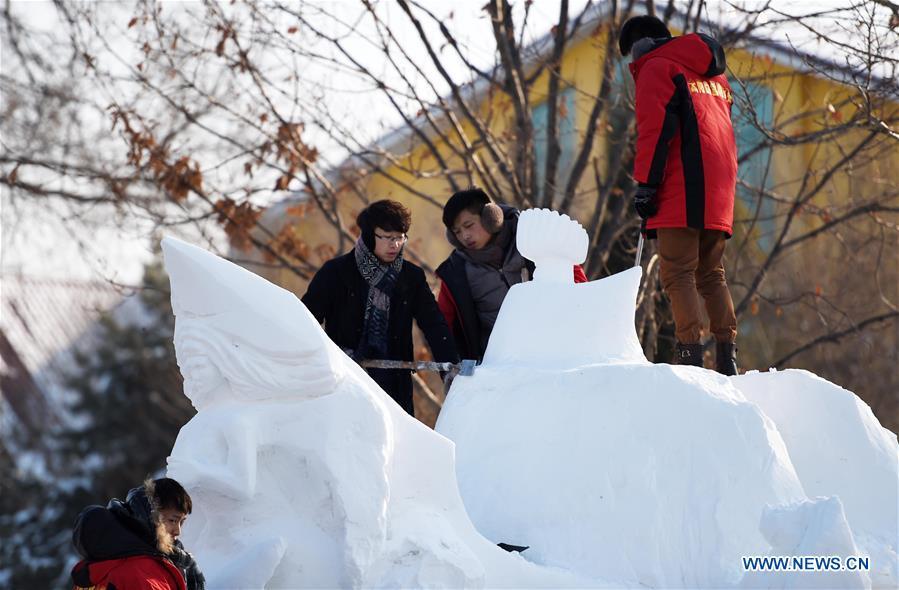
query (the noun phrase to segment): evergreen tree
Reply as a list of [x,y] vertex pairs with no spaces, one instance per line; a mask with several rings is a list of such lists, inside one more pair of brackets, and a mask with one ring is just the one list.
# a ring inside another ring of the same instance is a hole
[[[60,432],[53,433],[50,443],[53,455],[46,478],[16,470],[13,461],[2,461],[0,479],[0,587],[69,587],[68,570],[77,558],[71,542],[71,528],[77,514],[88,504],[105,504],[110,497],[124,497],[128,489],[162,470],[179,430],[195,413],[184,393],[173,346],[174,320],[170,304],[168,278],[159,259],[146,267],[136,309],[127,310],[122,306],[100,317],[91,349],[75,353],[77,369],[65,378],[66,384],[75,394],[71,411],[73,418]],[[125,317],[128,310],[138,317],[136,321]]]
[[136,323],[126,323],[110,313],[100,319],[101,339],[96,349],[76,355],[80,370],[68,379],[68,385],[79,394],[72,412],[86,421],[82,426],[71,429],[63,435],[62,455],[70,458],[73,464],[79,461],[87,463],[94,473],[91,486],[99,499],[120,494],[162,468],[179,430],[194,413],[189,401],[183,394],[181,377],[176,362],[173,342],[174,320],[170,304],[168,280],[159,261],[145,268],[143,287],[139,295],[142,310],[147,316]]

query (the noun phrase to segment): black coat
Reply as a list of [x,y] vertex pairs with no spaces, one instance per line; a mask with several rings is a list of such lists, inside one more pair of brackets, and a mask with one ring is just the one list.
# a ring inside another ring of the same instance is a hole
[[[319,322],[323,324],[326,334],[343,350],[356,350],[362,336],[365,307],[368,295],[368,285],[357,269],[354,250],[325,263],[312,279],[302,301]],[[459,362],[453,339],[420,267],[404,260],[390,303],[387,360],[413,361],[412,321],[415,320],[425,336],[435,359],[440,362]],[[369,374],[408,414],[413,415],[412,388],[411,373],[405,370],[385,370],[369,369]]]
[[[440,307],[448,307],[443,313],[445,318],[453,318],[451,332],[454,336],[458,354],[461,358],[481,361],[486,351],[482,343],[482,333],[484,329],[478,316],[474,299],[466,270],[467,261],[459,251],[460,244],[454,244],[456,248],[445,261],[438,266],[435,272],[442,282]],[[520,215],[519,210],[511,206],[501,205],[504,217],[503,223],[515,223],[517,233],[517,220]],[[536,266],[532,261],[525,259],[525,266],[532,277]],[[513,235],[509,248],[517,248],[515,235]],[[444,287],[449,293],[443,292]]]
[[483,357],[484,352],[481,348],[480,324],[470,286],[465,271],[466,261],[458,251],[454,250],[448,258],[436,269],[436,273],[443,282],[441,289],[445,288],[449,290],[456,311],[452,315],[455,325],[451,327],[454,335],[458,354],[464,359],[474,359],[480,361]]

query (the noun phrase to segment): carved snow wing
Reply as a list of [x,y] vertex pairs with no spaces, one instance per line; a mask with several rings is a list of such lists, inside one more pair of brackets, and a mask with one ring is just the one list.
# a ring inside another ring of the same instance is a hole
[[268,282],[256,275],[197,247],[169,237],[162,244],[167,269],[171,278],[173,311],[176,317],[175,344],[177,359],[183,375],[185,392],[198,410],[220,401],[317,397],[332,392],[343,376],[342,353],[321,330],[317,322],[295,295]]

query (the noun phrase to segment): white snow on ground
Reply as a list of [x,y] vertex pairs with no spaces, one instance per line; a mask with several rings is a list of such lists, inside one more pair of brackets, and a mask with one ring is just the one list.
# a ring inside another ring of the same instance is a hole
[[[550,271],[511,290],[501,311],[485,360],[472,377],[457,377],[434,433],[408,416],[328,339],[296,297],[200,249],[167,238],[164,245],[177,321],[176,346],[187,392],[200,412],[182,429],[169,460],[169,475],[185,483],[195,502],[183,539],[209,576],[210,588],[365,587],[777,587],[893,587],[896,579],[897,442],[855,395],[801,370],[729,378],[699,368],[652,365],[643,358],[632,322],[640,270],[581,285],[566,283],[572,261],[554,251]],[[871,572],[745,573],[743,556],[871,556]],[[497,549],[496,541],[531,546],[519,556]],[[523,213],[520,229],[527,236],[530,212]]]

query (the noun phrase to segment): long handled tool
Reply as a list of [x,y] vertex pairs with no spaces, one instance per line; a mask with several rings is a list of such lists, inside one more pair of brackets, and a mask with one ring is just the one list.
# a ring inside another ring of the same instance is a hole
[[645,237],[644,239],[644,234],[646,226],[646,220],[643,220],[640,229],[636,255],[634,267],[640,266],[643,252]]
[[440,372],[446,372],[454,375],[469,376],[473,376],[476,365],[476,361],[468,359],[464,360],[460,363],[439,362],[429,361],[406,361],[392,360],[366,359],[361,362],[361,366],[365,368],[396,369],[403,369],[417,371],[422,370]]

